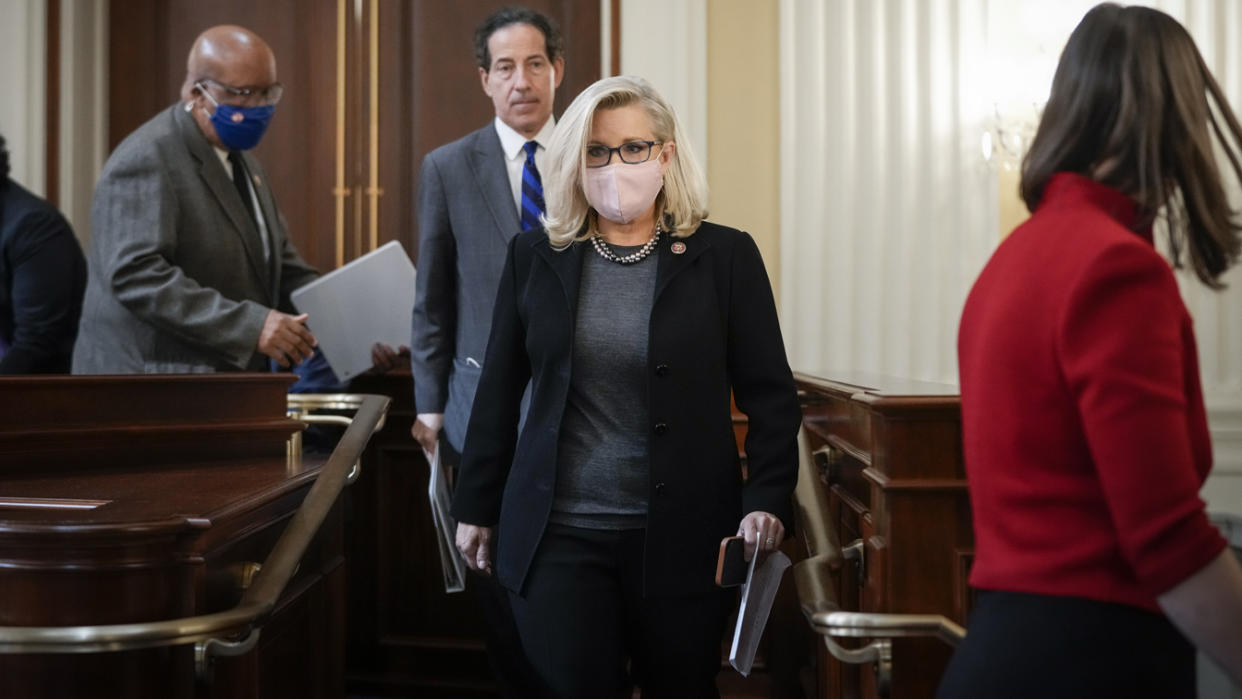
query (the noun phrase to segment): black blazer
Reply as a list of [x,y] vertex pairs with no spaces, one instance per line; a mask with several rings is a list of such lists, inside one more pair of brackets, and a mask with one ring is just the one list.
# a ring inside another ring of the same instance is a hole
[[0,361],[0,374],[67,373],[81,313],[87,273],[82,249],[69,225],[57,209],[11,180],[0,178],[0,338],[9,348]]
[[[743,514],[759,509],[780,516],[787,531],[792,529],[791,495],[796,481],[796,435],[802,418],[781,335],[770,284],[754,241],[744,232],[704,222],[692,237],[661,240],[649,336],[650,487],[643,589],[654,596],[699,593],[712,587],[720,538],[735,534]],[[503,586],[520,591],[549,517],[555,489],[558,437],[570,384],[571,352],[582,259],[591,246],[577,242],[564,252],[553,249],[544,232],[536,228],[512,239],[498,291],[487,355],[469,426],[451,513],[459,522],[499,527],[496,572]],[[748,416],[748,479],[744,485],[731,422],[730,390],[740,410]],[[519,405],[528,380],[532,391],[526,422],[518,437]],[[686,245],[681,255],[671,251],[674,241]]]

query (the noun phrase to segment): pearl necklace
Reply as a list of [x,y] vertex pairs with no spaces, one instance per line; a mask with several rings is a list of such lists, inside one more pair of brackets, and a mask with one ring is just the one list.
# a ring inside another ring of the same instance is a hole
[[630,265],[639,262],[649,255],[655,248],[660,236],[661,229],[657,226],[653,235],[638,251],[621,257],[612,251],[599,233],[593,233],[592,238],[592,243],[596,252],[605,259],[623,265]]

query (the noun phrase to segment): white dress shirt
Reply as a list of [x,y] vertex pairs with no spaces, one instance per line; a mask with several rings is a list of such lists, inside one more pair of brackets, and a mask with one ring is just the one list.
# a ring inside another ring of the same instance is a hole
[[543,179],[546,156],[546,149],[555,127],[555,118],[551,116],[533,139],[527,139],[497,117],[494,122],[506,161],[506,167],[518,215],[521,216],[521,193],[522,175],[526,155],[523,147],[528,140],[534,140],[538,145],[535,155],[535,164]]

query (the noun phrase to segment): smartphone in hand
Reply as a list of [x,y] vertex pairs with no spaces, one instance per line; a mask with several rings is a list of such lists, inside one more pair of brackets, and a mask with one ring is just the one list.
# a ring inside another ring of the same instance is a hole
[[733,536],[722,539],[720,547],[715,580],[717,585],[724,588],[740,586],[745,582],[748,568],[744,555],[745,542],[743,536]]

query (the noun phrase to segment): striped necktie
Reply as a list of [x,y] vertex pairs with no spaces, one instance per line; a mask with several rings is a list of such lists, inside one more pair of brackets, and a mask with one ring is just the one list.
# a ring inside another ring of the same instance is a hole
[[546,212],[541,177],[535,163],[535,155],[538,145],[535,141],[529,141],[523,145],[526,155],[522,175],[521,198],[521,221],[523,231],[540,226],[539,217]]

